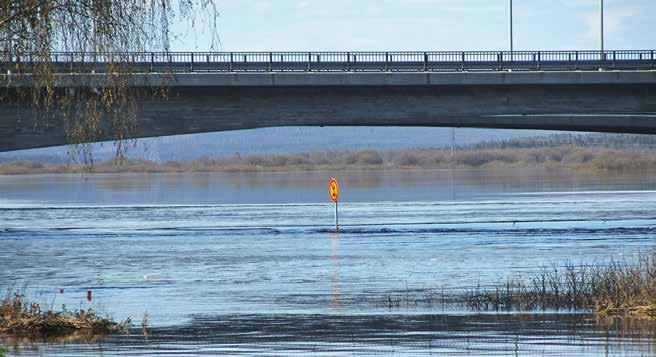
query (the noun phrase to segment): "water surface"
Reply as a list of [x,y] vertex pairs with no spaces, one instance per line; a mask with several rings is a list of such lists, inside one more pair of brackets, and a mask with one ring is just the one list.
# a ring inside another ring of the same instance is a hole
[[[613,328],[602,327],[580,312],[550,312],[529,316],[518,314],[479,314],[454,307],[420,305],[391,310],[374,302],[391,294],[422,293],[452,294],[472,286],[493,284],[514,276],[530,274],[544,266],[567,262],[606,262],[612,259],[630,259],[653,248],[656,210],[656,181],[649,175],[590,176],[538,171],[508,171],[497,173],[465,170],[461,171],[383,171],[343,173],[243,173],[48,175],[0,177],[0,287],[27,287],[32,294],[54,306],[95,307],[121,320],[129,316],[138,321],[147,312],[151,328],[149,335],[113,336],[91,342],[15,344],[23,354],[184,354],[284,354],[310,352],[318,354],[426,353],[479,354],[651,354],[652,337],[649,331],[618,334]],[[333,207],[327,197],[327,181],[333,175],[341,179],[340,233],[333,232]],[[93,290],[92,303],[83,299],[87,290]]]

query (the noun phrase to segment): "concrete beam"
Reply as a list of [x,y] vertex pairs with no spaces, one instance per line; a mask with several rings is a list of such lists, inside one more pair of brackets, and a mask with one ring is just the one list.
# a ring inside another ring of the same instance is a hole
[[[656,71],[624,72],[529,72],[451,73],[194,73],[176,75],[170,81],[168,99],[145,98],[138,101],[138,127],[131,135],[136,138],[280,126],[425,126],[509,128],[656,134]],[[35,121],[35,114],[29,104],[0,103],[0,151],[45,147],[66,144],[66,135],[61,114],[57,113],[47,121]],[[58,78],[60,86],[67,84],[82,89],[101,84],[99,75],[68,75]],[[133,77],[135,87],[153,86],[153,77]],[[97,141],[112,139],[111,125],[107,122]],[[12,80],[11,86],[29,85],[27,79]]]
[[[469,85],[475,86],[488,85],[546,85],[631,84],[656,84],[656,71],[568,71],[564,72],[546,71],[532,71],[514,72],[497,71],[493,72],[421,72],[417,73],[405,72],[338,72],[334,73],[324,72],[268,72],[246,73],[241,72],[150,73],[133,74],[126,78],[131,86],[140,87],[164,86],[169,87],[273,87],[296,86],[446,86]],[[55,87],[103,87],[108,83],[106,74],[55,74]],[[32,87],[33,83],[31,75],[6,75],[0,75],[0,83],[7,87]]]

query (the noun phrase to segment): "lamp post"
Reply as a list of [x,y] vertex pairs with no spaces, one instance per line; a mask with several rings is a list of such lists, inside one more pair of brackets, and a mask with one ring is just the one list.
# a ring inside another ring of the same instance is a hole
[[601,49],[603,55],[604,47],[604,0],[600,0],[600,15],[601,37],[600,35],[601,43]]
[[510,49],[511,55],[512,57],[513,47],[513,0],[509,0],[510,24],[509,23],[510,31]]

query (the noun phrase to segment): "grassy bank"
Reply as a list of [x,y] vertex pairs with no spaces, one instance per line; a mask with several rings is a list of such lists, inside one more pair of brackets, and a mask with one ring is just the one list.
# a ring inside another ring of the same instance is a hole
[[[111,160],[96,163],[93,167],[94,172],[108,173],[115,172],[240,172],[267,171],[356,170],[415,169],[434,169],[463,168],[472,169],[535,168],[559,169],[591,172],[624,171],[643,171],[656,170],[656,156],[651,149],[632,150],[628,149],[623,150],[565,145],[554,147],[528,148],[474,148],[460,149],[454,152],[442,149],[426,149],[381,151],[371,150],[349,151],[332,151],[282,155],[260,155],[242,156],[237,154],[229,157],[203,157],[187,161],[167,161],[159,163],[146,160],[126,160],[120,163]],[[0,163],[0,174],[77,173],[87,171],[88,167],[77,164],[49,164],[21,161]]]
[[82,333],[90,335],[101,335],[125,331],[129,324],[129,320],[122,323],[117,323],[106,317],[102,317],[92,310],[70,310],[54,311],[50,309],[43,309],[40,304],[30,301],[22,294],[10,293],[5,296],[0,304],[0,334],[6,335],[36,337],[67,335],[73,333]]

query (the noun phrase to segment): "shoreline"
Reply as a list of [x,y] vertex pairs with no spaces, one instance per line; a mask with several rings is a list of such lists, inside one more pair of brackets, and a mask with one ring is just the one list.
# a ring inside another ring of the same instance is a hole
[[0,176],[43,174],[147,173],[249,173],[272,172],[314,172],[403,171],[442,171],[479,170],[491,172],[507,170],[545,170],[598,175],[614,173],[647,173],[656,171],[656,156],[652,150],[641,150],[594,148],[566,145],[545,148],[473,149],[464,149],[453,152],[445,149],[420,149],[385,151],[367,150],[334,152],[328,151],[281,155],[262,155],[218,157],[203,156],[192,160],[158,162],[140,159],[112,160],[100,161],[90,166],[76,163],[59,164],[28,161],[13,161],[0,164]]

